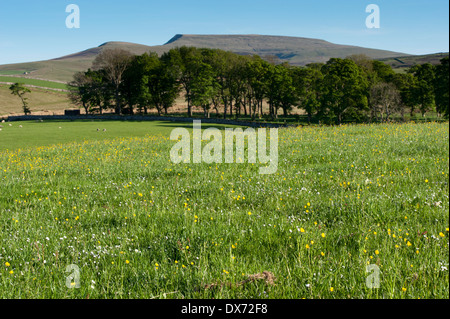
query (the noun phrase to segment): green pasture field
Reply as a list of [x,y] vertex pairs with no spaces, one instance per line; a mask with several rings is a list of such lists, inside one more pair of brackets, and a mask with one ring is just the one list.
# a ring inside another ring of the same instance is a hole
[[23,75],[24,73],[24,71],[16,70],[4,70],[0,71],[0,76],[11,75]]
[[[0,123],[0,126],[3,126],[0,137],[0,151],[5,150],[22,149],[30,147],[36,147],[73,142],[84,142],[88,140],[99,140],[132,137],[144,137],[150,135],[158,135],[169,136],[171,131],[177,127],[184,127],[188,129],[192,129],[192,123],[180,123],[164,121],[140,122],[112,121],[104,121],[94,120],[90,121],[78,120],[76,121],[49,121],[43,122],[27,121]],[[227,126],[223,125],[209,125],[203,124],[203,128],[214,127],[223,128]]]
[[32,85],[36,86],[41,87],[56,89],[62,89],[67,90],[67,85],[63,83],[55,82],[51,81],[41,80],[27,78],[23,78],[7,76],[0,75],[0,82],[22,83],[28,85]]
[[[402,299],[449,298],[449,123],[357,125],[279,129],[279,148],[278,171],[272,175],[259,175],[259,168],[265,164],[175,164],[170,161],[170,150],[176,142],[169,139],[171,129],[190,124],[155,122],[14,122],[12,127],[4,122],[0,138],[0,298],[231,298],[266,299],[277,298],[338,299],[361,298],[398,298]],[[78,269],[80,277],[77,286],[73,269]],[[374,286],[379,278],[379,289]]]
[[111,139],[125,137],[144,137],[147,135],[159,135],[157,134],[169,135],[171,130],[177,127],[175,123],[169,122],[138,122],[134,123],[114,121],[54,121],[42,122],[28,121],[22,122],[14,122],[0,123],[3,127],[0,137],[0,151],[8,149],[10,150],[31,147],[37,147],[74,142],[83,142],[86,140],[96,140]]

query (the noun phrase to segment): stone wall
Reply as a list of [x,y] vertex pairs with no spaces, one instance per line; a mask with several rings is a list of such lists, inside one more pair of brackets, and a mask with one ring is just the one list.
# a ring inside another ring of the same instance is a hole
[[102,120],[125,121],[160,121],[183,122],[193,122],[193,120],[200,120],[204,123],[208,123],[232,125],[254,127],[258,128],[259,127],[273,128],[295,126],[297,125],[280,124],[257,122],[248,122],[235,120],[203,118],[174,117],[154,116],[132,115],[81,115],[77,116],[55,115],[44,116],[36,115],[24,115],[22,116],[9,116],[5,119],[8,121],[31,121],[64,120],[68,121],[81,120]]

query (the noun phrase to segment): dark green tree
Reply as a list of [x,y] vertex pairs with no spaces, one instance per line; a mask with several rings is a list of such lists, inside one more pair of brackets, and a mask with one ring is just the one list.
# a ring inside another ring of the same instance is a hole
[[449,116],[449,57],[447,57],[442,59],[440,64],[436,66],[436,76],[434,84],[435,98],[436,105],[438,114],[442,114],[448,118]]
[[148,110],[151,106],[151,94],[149,88],[149,78],[154,70],[158,67],[160,63],[158,55],[152,52],[153,53],[145,53],[139,56],[135,56],[132,60],[124,73],[123,80],[121,84],[121,94],[133,114],[133,108],[137,107],[140,112],[148,113]]
[[435,81],[435,69],[433,65],[429,63],[418,65],[413,66],[409,71],[416,79],[414,83],[411,88],[411,97],[413,102],[412,105],[411,115],[413,115],[413,110],[414,106],[418,106],[421,113],[423,117],[427,112],[434,109],[435,103],[434,87]]
[[270,67],[269,63],[258,56],[253,56],[252,59],[247,62],[246,69],[247,81],[249,85],[249,97],[251,108],[251,113],[252,118],[255,118],[257,113],[260,119],[263,114],[263,103],[266,96],[267,86],[267,82],[264,80],[267,78],[267,74]]
[[94,71],[90,69],[88,71],[82,72],[78,72],[74,75],[74,79],[68,83],[69,93],[69,100],[75,105],[82,106],[87,114],[98,111],[101,115],[105,110],[111,106],[111,101],[113,98],[113,89],[110,85],[105,76],[103,70]]
[[269,106],[269,113],[272,118],[278,118],[278,109],[282,108],[285,116],[287,115],[291,108],[297,101],[297,93],[293,83],[293,78],[290,71],[287,66],[283,64],[275,65],[270,64],[265,80],[266,82],[266,94]]
[[374,60],[372,62],[372,69],[375,76],[375,82],[383,82],[388,83],[393,81],[393,78],[395,74],[391,66],[380,61]]
[[179,82],[183,88],[185,92],[185,96],[187,104],[187,110],[188,116],[192,116],[192,86],[196,70],[195,68],[197,61],[202,60],[200,52],[197,48],[182,46],[184,47],[176,48],[172,49],[162,55],[161,59],[166,65],[170,65]]
[[90,98],[88,94],[90,87],[90,82],[88,78],[85,74],[85,72],[78,72],[73,75],[73,80],[67,84],[69,91],[68,97],[71,103],[79,107],[83,107],[86,114],[89,114],[91,110]]
[[192,94],[191,99],[194,106],[202,107],[204,112],[204,116],[208,118],[210,117],[210,112],[211,106],[214,102],[214,98],[217,94],[218,88],[215,84],[214,73],[210,65],[202,61],[198,61],[196,67],[196,72],[192,84],[191,88]]
[[320,68],[314,67],[299,67],[294,69],[293,73],[294,85],[296,88],[298,95],[298,107],[304,110],[307,114],[308,118],[308,122],[311,123],[313,115],[319,110],[320,106],[320,97],[319,92],[320,84],[323,79],[323,75],[321,72]]
[[147,85],[149,90],[151,105],[157,108],[159,116],[163,112],[168,115],[168,111],[175,103],[175,101],[178,96],[180,90],[180,86],[178,81],[176,75],[170,65],[165,64],[161,59],[156,67],[151,70],[148,76],[148,81]]
[[368,110],[368,92],[369,84],[364,76],[363,72],[353,60],[346,59],[332,58],[323,66],[322,71],[324,78],[320,90],[320,100],[321,104],[320,111],[321,115],[328,117],[330,121],[336,120],[337,124],[341,124],[345,115],[350,115],[353,117],[361,116],[361,112]]

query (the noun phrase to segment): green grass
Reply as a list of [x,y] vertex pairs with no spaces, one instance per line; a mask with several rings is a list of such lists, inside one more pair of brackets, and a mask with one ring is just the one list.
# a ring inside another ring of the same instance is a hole
[[24,71],[18,70],[4,70],[0,71],[0,76],[11,75],[23,75],[24,73]]
[[[161,123],[45,123],[21,123],[23,128],[5,126],[0,134],[15,134],[0,153],[0,298],[330,298],[449,298],[449,185],[449,123],[402,124],[279,129],[279,171],[273,175],[258,175],[259,164],[172,164],[168,153],[174,144],[168,137],[172,128],[180,125]],[[81,287],[73,290],[66,287],[66,266],[75,264],[80,268]],[[367,264],[377,264],[380,269],[380,289],[366,288]],[[260,280],[235,286],[250,275],[269,271],[276,277],[275,286]],[[13,142],[31,139],[28,132],[48,132],[19,150]],[[107,126],[108,138],[96,139],[96,126],[102,129]],[[65,144],[50,145],[65,135]],[[220,284],[207,290],[205,284]]]
[[1,76],[0,74],[0,82],[11,82],[15,83],[17,82],[22,83],[28,85],[32,85],[40,87],[50,88],[57,89],[62,89],[66,90],[67,89],[67,85],[63,83],[55,82],[51,81],[41,80],[26,78],[11,77],[5,76]]
[[[192,124],[159,121],[145,122],[136,122],[132,123],[123,121],[50,121],[43,122],[27,121],[0,123],[3,127],[0,137],[0,150],[11,150],[53,145],[74,142],[82,143],[86,141],[102,140],[109,139],[131,137],[144,137],[150,135],[160,135],[169,136],[171,131],[175,128],[180,126],[188,128],[192,128]],[[225,127],[225,125],[203,125],[203,128],[214,127]]]

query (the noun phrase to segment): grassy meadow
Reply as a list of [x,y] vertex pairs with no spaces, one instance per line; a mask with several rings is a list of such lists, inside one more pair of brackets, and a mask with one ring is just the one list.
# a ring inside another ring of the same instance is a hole
[[[189,124],[154,122],[86,122],[3,123],[0,138],[0,298],[290,298],[324,299],[373,298],[449,298],[449,123],[420,123],[369,125],[344,125],[340,127],[304,127],[279,129],[279,157],[277,174],[259,175],[260,164],[172,164],[169,151],[176,142],[169,139],[171,129]],[[378,265],[380,283],[379,289],[366,287],[367,265]],[[66,287],[69,264],[79,267],[80,287],[72,289]]]

